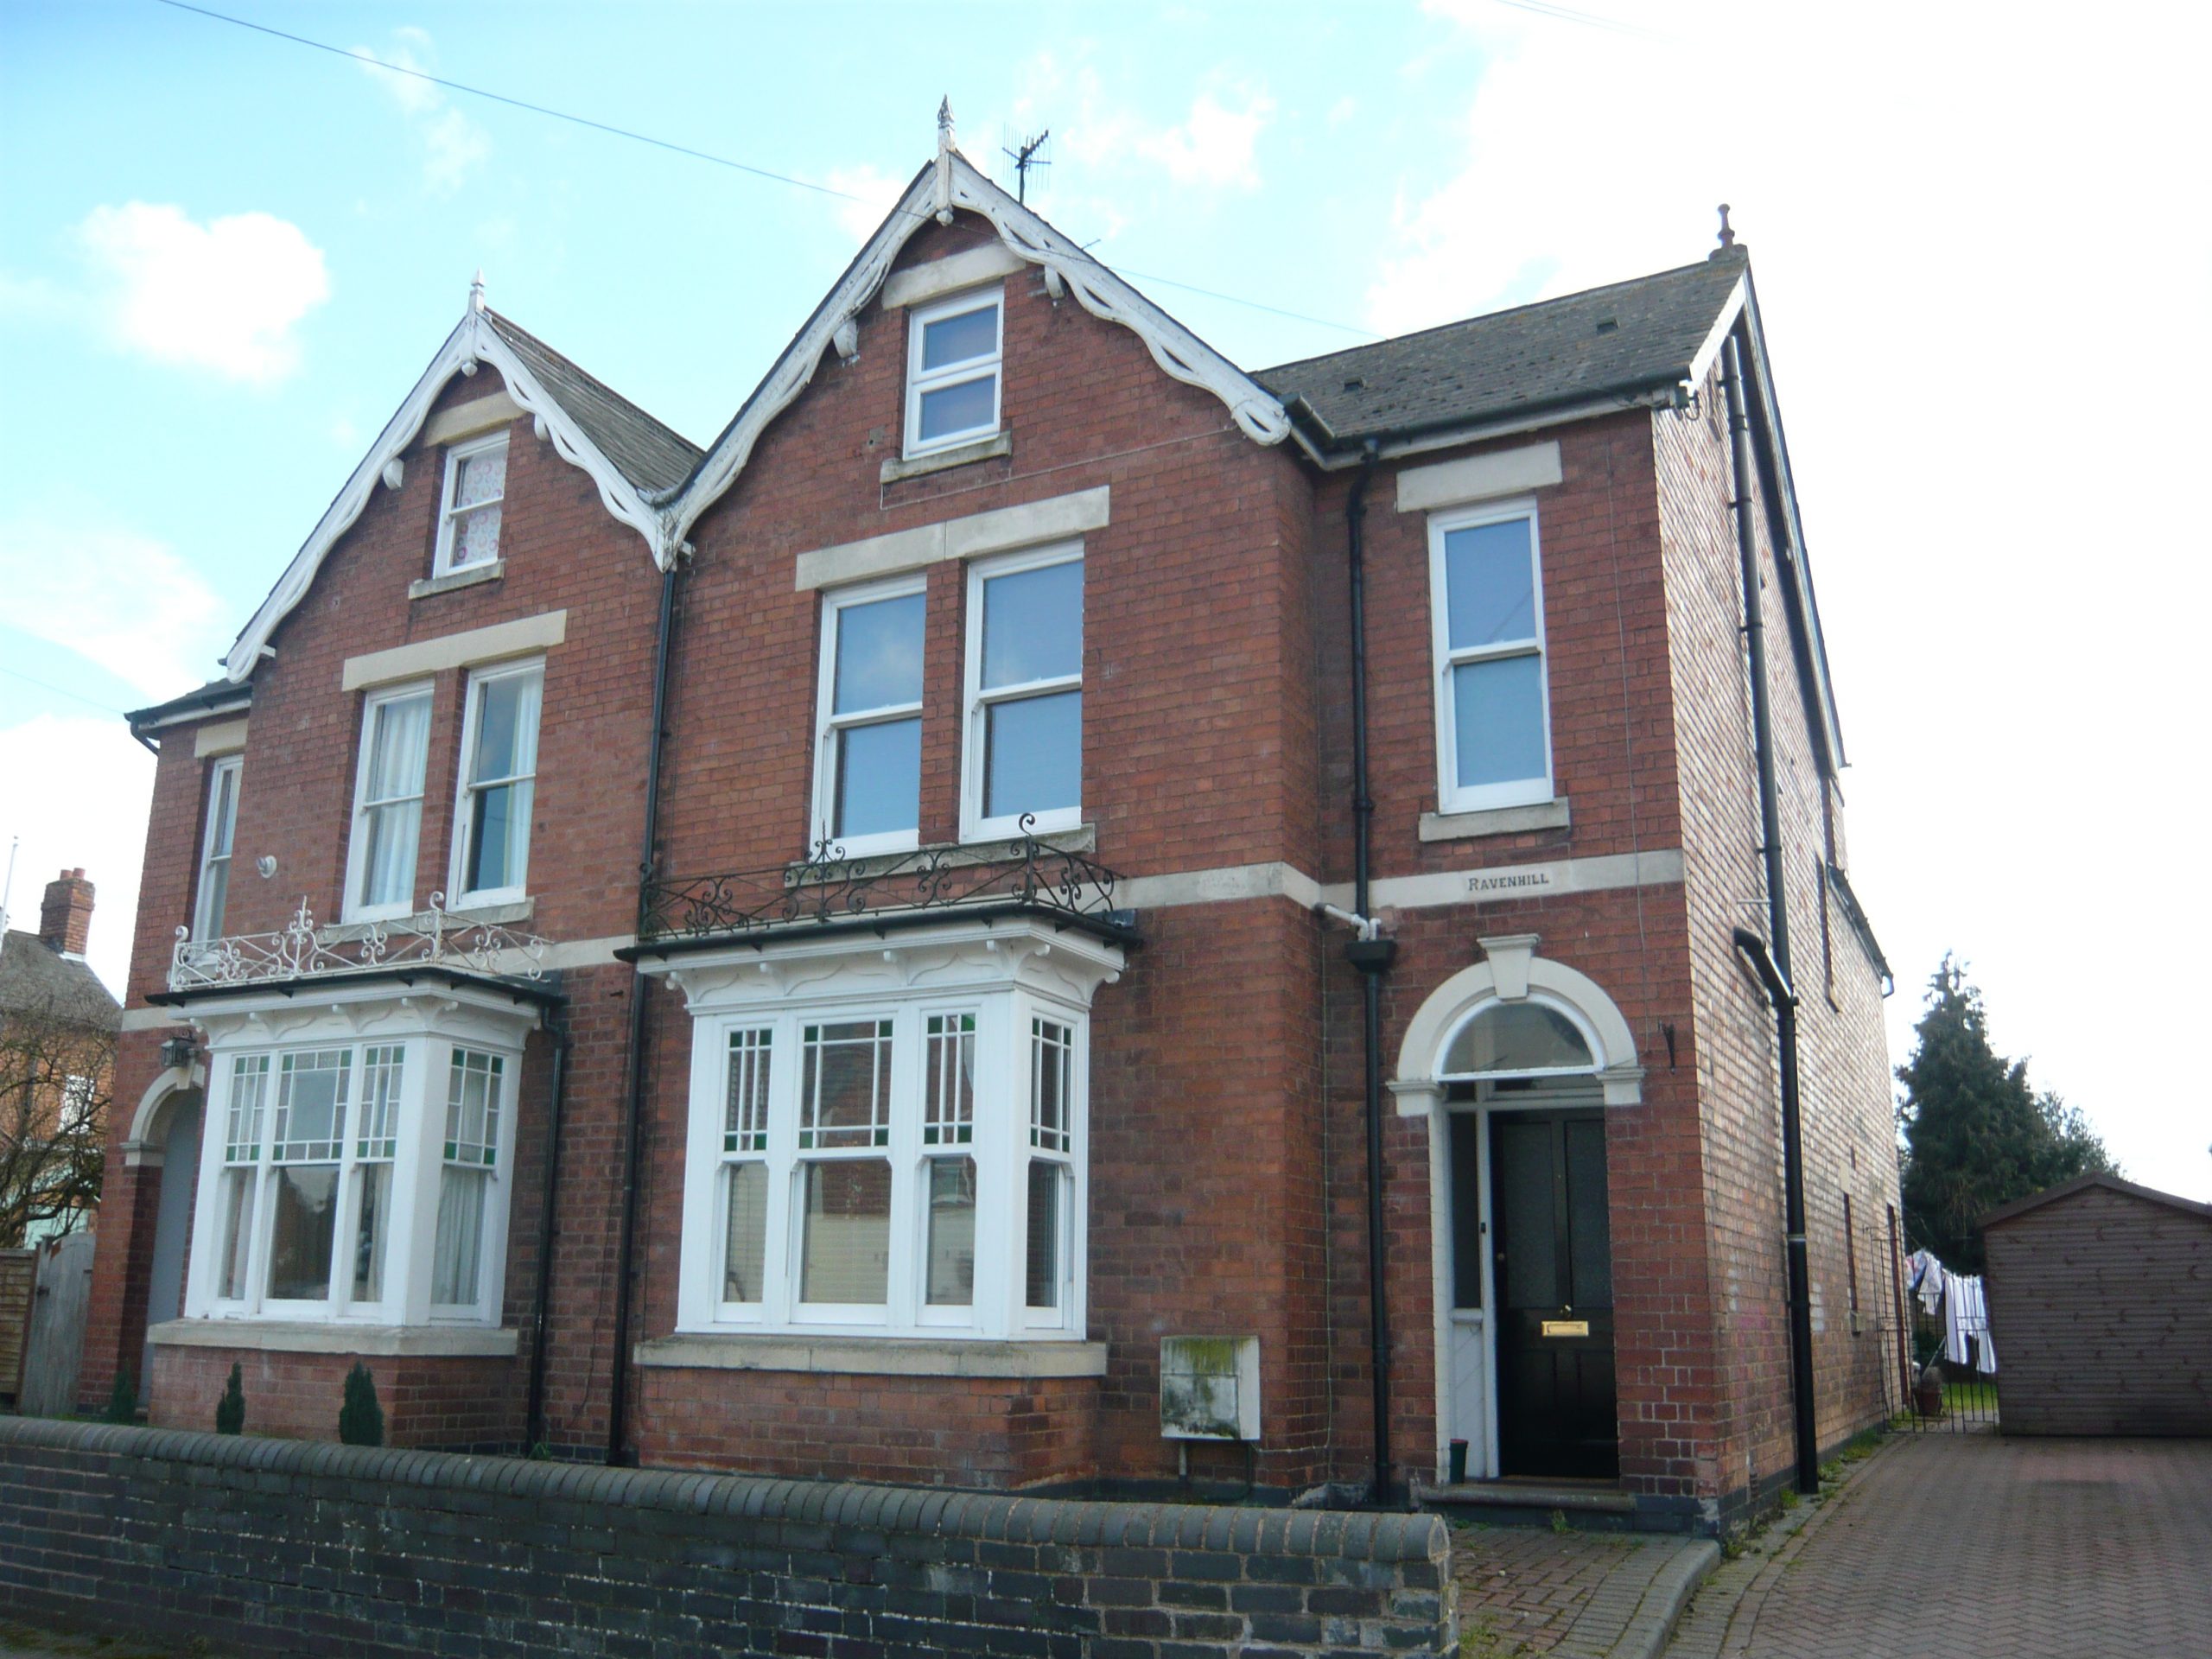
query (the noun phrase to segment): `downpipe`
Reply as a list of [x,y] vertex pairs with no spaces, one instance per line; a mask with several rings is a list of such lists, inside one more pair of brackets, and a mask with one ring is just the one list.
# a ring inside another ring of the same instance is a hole
[[524,1454],[534,1456],[545,1442],[544,1400],[550,1300],[550,1281],[556,1234],[556,1217],[561,1162],[561,1142],[566,1081],[571,1044],[566,1007],[551,1013],[545,1027],[554,1043],[544,1160],[545,1185],[539,1219],[532,1344],[525,1418]]
[[1752,504],[1752,458],[1739,335],[1732,331],[1726,343],[1724,376],[1731,442],[1734,521],[1743,586],[1744,627],[1749,659],[1769,931],[1764,942],[1745,928],[1735,929],[1735,947],[1751,960],[1773,1008],[1777,1032],[1781,1102],[1790,1350],[1797,1491],[1805,1496],[1818,1493],[1819,1476],[1801,1107],[1797,1000],[1791,987],[1789,926],[1783,873],[1761,583]]

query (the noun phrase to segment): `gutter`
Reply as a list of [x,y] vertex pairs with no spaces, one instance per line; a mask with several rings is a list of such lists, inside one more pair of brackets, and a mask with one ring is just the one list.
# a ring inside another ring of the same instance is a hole
[[635,964],[648,959],[664,961],[682,956],[744,947],[763,953],[769,946],[803,940],[870,933],[879,938],[919,928],[1028,918],[1052,925],[1058,931],[1077,931],[1130,950],[1142,946],[1136,911],[1126,909],[1091,913],[1074,912],[1047,905],[1014,899],[1001,902],[906,908],[832,921],[802,921],[744,931],[727,930],[671,936],[618,948],[613,953],[616,959]]

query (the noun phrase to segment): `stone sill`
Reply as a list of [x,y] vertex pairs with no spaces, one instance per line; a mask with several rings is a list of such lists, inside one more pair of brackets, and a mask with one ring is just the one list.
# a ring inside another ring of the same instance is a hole
[[1002,431],[988,439],[917,456],[886,458],[880,467],[880,483],[887,484],[985,460],[1012,455],[1011,432]]
[[[976,842],[929,843],[908,851],[869,855],[816,865],[797,860],[786,866],[785,884],[797,888],[815,882],[868,879],[925,854],[941,854],[941,867],[950,868],[1015,861],[1021,856],[1022,838],[1015,837]],[[1096,851],[1096,823],[1084,823],[1070,830],[1039,833],[1034,838],[1044,851],[1087,855]]]
[[1570,799],[1562,796],[1548,802],[1453,814],[1422,813],[1419,820],[1418,837],[1425,843],[1571,827]]
[[496,558],[481,565],[473,566],[440,576],[417,580],[410,583],[407,594],[411,601],[499,580],[504,575],[504,560]]
[[[529,920],[535,913],[535,896],[517,901],[443,912],[447,933],[460,933],[478,926],[503,925]],[[327,944],[351,943],[366,938],[375,927],[397,928],[427,935],[432,924],[433,912],[425,910],[405,917],[390,918],[379,922],[342,922],[328,924],[316,930],[319,941]]]
[[1063,1340],[991,1340],[888,1337],[817,1337],[788,1333],[762,1334],[681,1333],[638,1344],[634,1361],[642,1367],[798,1372],[820,1374],[1012,1378],[1092,1377],[1106,1375],[1108,1350],[1105,1343]]
[[264,1320],[239,1319],[181,1319],[152,1325],[146,1339],[156,1345],[325,1354],[416,1357],[512,1357],[518,1351],[518,1332],[516,1329],[463,1326],[400,1326],[334,1322]]

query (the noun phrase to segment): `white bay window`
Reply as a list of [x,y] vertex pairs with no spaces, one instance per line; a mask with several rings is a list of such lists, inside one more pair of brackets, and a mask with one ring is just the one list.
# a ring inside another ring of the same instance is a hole
[[536,1014],[496,992],[453,987],[433,995],[360,985],[318,988],[318,1006],[305,1010],[279,994],[194,1014],[209,1034],[210,1122],[224,1127],[204,1145],[185,1318],[298,1324],[357,1322],[378,1325],[497,1325],[500,1308],[519,1046]]
[[1121,950],[1089,936],[1020,918],[986,925],[948,919],[877,938],[800,938],[640,964],[670,975],[689,997],[694,1034],[677,1329],[693,1334],[794,1333],[1004,1339],[1082,1336],[1088,1007],[1094,988],[1119,971]]
[[1549,802],[1554,797],[1537,513],[1534,504],[1522,501],[1436,514],[1428,521],[1440,778],[1439,810],[1446,814]]

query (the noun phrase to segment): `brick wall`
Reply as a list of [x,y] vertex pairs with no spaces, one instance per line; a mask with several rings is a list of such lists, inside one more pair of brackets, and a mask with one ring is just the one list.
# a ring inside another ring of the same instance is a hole
[[61,1423],[0,1421],[0,1609],[129,1637],[192,1638],[253,1652],[334,1651],[397,1658],[429,1650],[515,1656],[553,1650],[601,1655],[1006,1653],[1125,1659],[1384,1650],[1447,1656],[1458,1649],[1447,1529],[1436,1516],[1078,1503],[588,1467]]

